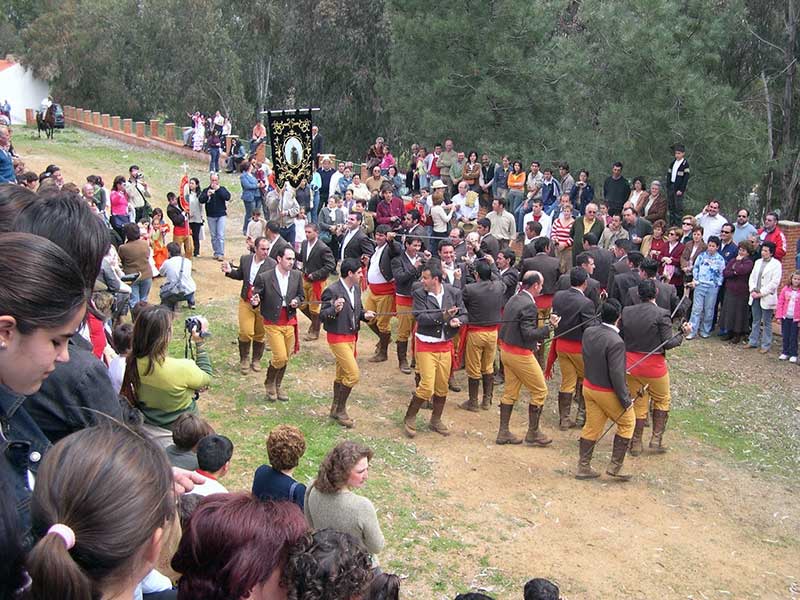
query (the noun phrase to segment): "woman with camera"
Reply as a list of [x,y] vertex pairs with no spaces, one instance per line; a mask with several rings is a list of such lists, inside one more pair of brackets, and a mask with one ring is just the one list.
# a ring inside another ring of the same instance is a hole
[[167,353],[173,330],[173,312],[165,306],[149,306],[139,313],[134,325],[132,347],[128,356],[121,394],[143,413],[146,430],[160,443],[165,446],[171,443],[171,426],[180,415],[187,412],[197,412],[197,400],[199,391],[208,387],[213,371],[204,342],[209,324],[203,317],[190,317],[186,322],[186,333],[194,347],[193,358],[180,359],[169,357]]

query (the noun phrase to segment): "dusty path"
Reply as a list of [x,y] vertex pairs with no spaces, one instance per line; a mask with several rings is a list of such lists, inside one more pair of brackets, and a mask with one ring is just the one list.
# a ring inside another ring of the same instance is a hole
[[[430,476],[398,475],[397,494],[423,525],[407,534],[402,543],[388,547],[381,557],[387,564],[400,560],[406,598],[445,598],[437,589],[436,577],[442,577],[441,589],[451,589],[452,579],[496,592],[497,598],[521,598],[520,586],[528,577],[543,576],[557,580],[565,598],[707,599],[800,597],[800,509],[796,479],[788,483],[732,464],[723,452],[681,434],[679,424],[671,423],[667,439],[672,451],[665,456],[645,456],[625,461],[636,477],[625,486],[604,481],[578,482],[573,477],[577,453],[577,431],[557,432],[553,394],[547,402],[543,428],[555,439],[550,449],[498,446],[493,443],[498,421],[497,407],[475,415],[457,409],[454,402],[465,398],[465,392],[452,395],[444,416],[453,433],[445,439],[422,428],[413,446],[432,463]],[[367,332],[358,343],[363,380],[353,393],[352,414],[357,420],[357,432],[375,439],[388,438],[412,445],[401,437],[399,423],[414,381],[397,370],[392,352],[390,362],[375,366],[363,360],[371,354],[375,339]],[[206,257],[195,261],[195,277],[199,284],[199,302],[229,300],[232,309],[238,285],[220,276],[218,263]],[[331,359],[323,340],[302,347],[322,369],[306,369],[301,380],[290,377],[290,389],[328,393]],[[103,171],[101,166],[66,160],[56,152],[27,153],[28,164],[40,169],[50,162],[58,162],[70,180],[95,168],[110,181],[115,173]],[[233,203],[228,225],[229,256],[242,251],[239,203]],[[609,455],[612,432],[595,452],[596,467],[604,467]],[[524,406],[518,406],[511,427],[519,433],[524,431]],[[765,371],[740,376],[777,385]],[[797,375],[778,378],[779,390],[789,390]],[[252,377],[251,396],[260,396],[262,384]],[[222,397],[211,400],[227,411],[233,401]],[[433,576],[417,577],[418,571],[436,565]],[[391,521],[392,516],[384,510],[379,518]]]

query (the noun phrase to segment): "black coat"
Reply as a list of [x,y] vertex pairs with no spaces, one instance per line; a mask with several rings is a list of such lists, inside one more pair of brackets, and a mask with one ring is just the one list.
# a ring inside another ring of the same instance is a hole
[[[323,303],[320,313],[320,318],[326,332],[346,335],[355,334],[360,330],[360,323],[364,318],[364,311],[361,298],[361,290],[357,284],[354,288],[354,304],[352,304],[341,278],[324,290],[321,298]],[[339,298],[345,298],[343,309],[337,313],[333,303]]]
[[507,344],[532,350],[536,349],[537,344],[544,341],[551,329],[547,326],[538,327],[538,311],[534,301],[527,292],[520,292],[511,298],[505,306],[502,324],[499,335],[500,339]]
[[[435,299],[427,293],[421,285],[413,291],[413,302],[412,311],[417,324],[417,330],[418,334],[439,338],[444,333],[445,339],[451,339],[458,333],[459,328],[450,327],[450,322],[453,318],[457,318],[463,323],[468,322],[468,315],[463,303],[461,291],[447,284],[442,284],[444,293],[441,307],[437,304]],[[458,307],[457,314],[444,318],[443,311],[453,307]]]
[[[248,300],[247,294],[250,278],[250,272],[254,257],[254,254],[247,254],[240,257],[239,267],[232,267],[231,272],[225,275],[232,279],[242,281],[242,286],[240,292],[240,297],[244,300]],[[260,266],[256,278],[261,274],[275,268],[277,263],[271,258],[267,257]]]
[[[283,306],[284,298],[281,294],[276,274],[276,269],[271,269],[258,275],[254,281],[253,293],[259,295],[260,299],[259,309],[264,319],[274,322],[279,321],[280,311]],[[288,319],[294,318],[297,308],[290,305],[295,298],[298,306],[304,301],[304,295],[300,270],[293,269],[289,274],[289,281],[285,300]]]

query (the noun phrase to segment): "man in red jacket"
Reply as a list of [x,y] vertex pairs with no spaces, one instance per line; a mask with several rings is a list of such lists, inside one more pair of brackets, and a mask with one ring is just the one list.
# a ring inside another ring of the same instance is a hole
[[769,212],[765,218],[765,224],[763,228],[759,229],[758,233],[760,242],[772,242],[775,246],[775,250],[774,257],[780,262],[786,253],[787,244],[786,237],[778,225],[778,215],[774,212]]

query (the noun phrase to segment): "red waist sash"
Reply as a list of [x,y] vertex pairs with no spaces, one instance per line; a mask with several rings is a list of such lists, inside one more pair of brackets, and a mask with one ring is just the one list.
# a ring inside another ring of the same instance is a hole
[[368,283],[368,287],[371,293],[377,296],[394,295],[396,292],[396,288],[395,284],[392,280],[391,282],[377,283]]
[[312,285],[313,294],[313,298],[310,299],[318,301],[321,300],[321,295],[323,290],[324,280],[313,280],[309,279],[305,274],[304,276],[304,280]]
[[629,368],[633,364],[641,360],[633,369],[629,371],[631,375],[650,378],[659,378],[665,376],[668,371],[666,360],[663,354],[656,353],[642,360],[646,353],[634,352],[626,352],[626,367]]
[[522,347],[506,343],[499,339],[498,344],[502,350],[511,354],[520,355],[532,355],[532,350],[527,348]]
[[583,386],[589,389],[600,392],[610,393],[614,393],[614,389],[596,385],[589,381],[588,379],[584,378]]

